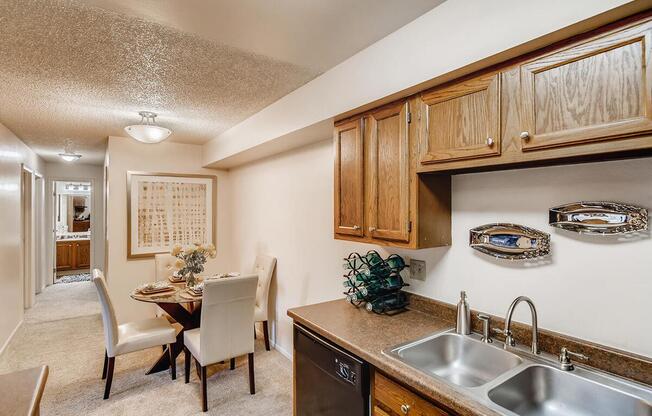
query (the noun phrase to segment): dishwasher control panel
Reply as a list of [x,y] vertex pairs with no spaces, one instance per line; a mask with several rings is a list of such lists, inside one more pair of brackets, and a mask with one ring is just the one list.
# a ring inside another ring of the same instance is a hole
[[352,369],[350,365],[344,362],[338,358],[334,358],[335,366],[335,371],[338,377],[351,384],[356,385],[356,376],[357,378],[356,372]]

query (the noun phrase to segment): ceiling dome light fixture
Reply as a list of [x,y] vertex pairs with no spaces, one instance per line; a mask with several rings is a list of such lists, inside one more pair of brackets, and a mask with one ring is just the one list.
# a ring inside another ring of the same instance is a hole
[[141,120],[140,124],[127,126],[124,130],[131,137],[141,142],[150,144],[162,142],[169,137],[172,132],[169,129],[156,125],[156,120],[157,114],[149,111],[141,111],[137,114],[141,115]]
[[64,153],[60,153],[57,155],[67,162],[72,162],[81,159],[82,155],[74,152],[74,142],[70,139],[66,139],[64,142]]

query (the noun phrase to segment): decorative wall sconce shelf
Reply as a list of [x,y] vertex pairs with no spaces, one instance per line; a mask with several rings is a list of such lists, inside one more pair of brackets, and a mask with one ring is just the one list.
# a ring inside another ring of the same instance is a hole
[[470,246],[474,249],[493,257],[512,260],[522,260],[542,257],[548,255],[550,251],[550,235],[541,231],[520,225],[505,223],[497,223],[483,225],[470,230]]
[[640,207],[612,202],[574,202],[549,209],[549,224],[554,227],[580,233],[597,235],[620,234],[648,230],[648,211]]

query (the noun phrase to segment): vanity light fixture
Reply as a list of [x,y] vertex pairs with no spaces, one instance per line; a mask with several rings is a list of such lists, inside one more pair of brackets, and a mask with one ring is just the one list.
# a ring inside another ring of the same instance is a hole
[[81,154],[75,153],[74,148],[74,142],[70,139],[66,139],[64,143],[64,152],[57,155],[67,162],[72,162],[78,160],[83,156]]
[[162,142],[169,137],[172,132],[169,129],[156,125],[156,120],[157,114],[149,111],[141,111],[137,114],[141,115],[141,120],[140,124],[132,125],[125,127],[125,132],[131,137],[141,142],[151,144]]

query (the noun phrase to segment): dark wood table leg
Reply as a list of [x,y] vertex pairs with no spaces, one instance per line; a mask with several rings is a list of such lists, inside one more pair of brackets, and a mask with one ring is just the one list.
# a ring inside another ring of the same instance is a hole
[[182,325],[183,329],[177,334],[176,341],[172,346],[172,353],[167,352],[169,347],[166,347],[159,358],[151,368],[145,374],[151,374],[168,370],[171,364],[171,358],[174,359],[183,351],[184,339],[184,331],[197,328],[199,327],[200,321],[201,308],[197,307],[191,312],[181,306],[181,304],[171,303],[158,303],[157,305],[167,313],[177,322]]

